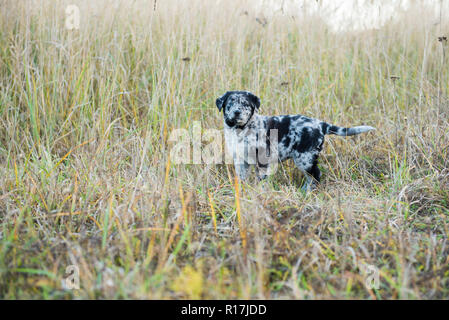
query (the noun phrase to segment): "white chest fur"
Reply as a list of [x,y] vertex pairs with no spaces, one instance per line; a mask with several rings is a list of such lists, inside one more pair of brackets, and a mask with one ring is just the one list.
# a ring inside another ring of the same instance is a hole
[[261,134],[257,130],[253,129],[247,127],[241,130],[233,128],[228,127],[225,122],[224,127],[225,142],[228,155],[232,156],[234,163],[238,163],[257,164],[257,151],[255,150],[262,148],[258,144],[258,134]]

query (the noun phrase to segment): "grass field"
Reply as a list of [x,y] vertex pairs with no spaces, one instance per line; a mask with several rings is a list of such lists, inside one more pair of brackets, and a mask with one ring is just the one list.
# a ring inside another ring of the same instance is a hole
[[[443,12],[441,20],[417,5],[376,30],[332,32],[318,16],[275,11],[248,1],[94,1],[24,1],[0,0],[0,297],[4,299],[71,299],[75,298],[202,299],[449,299],[449,99],[449,48],[447,40],[437,38],[449,35],[448,12]],[[257,183],[253,177],[237,188],[232,165],[176,164],[168,159],[172,145],[169,138],[174,129],[192,130],[194,121],[200,121],[202,130],[223,128],[223,120],[215,105],[215,99],[231,88],[249,90],[261,98],[261,115],[301,113],[341,126],[372,125],[377,131],[354,137],[328,137],[320,161],[323,182],[318,189],[306,194],[300,191],[302,176],[288,161],[267,182]],[[67,5],[75,3],[81,12],[79,30],[66,28]],[[70,266],[79,271],[79,289],[67,289],[66,280],[72,273]],[[378,275],[378,286],[366,285],[371,276]]]

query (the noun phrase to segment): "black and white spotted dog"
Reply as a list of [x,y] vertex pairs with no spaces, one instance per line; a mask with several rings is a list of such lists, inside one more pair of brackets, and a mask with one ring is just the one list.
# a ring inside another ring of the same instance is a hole
[[219,111],[223,110],[225,143],[228,150],[232,155],[237,175],[241,180],[245,180],[251,165],[255,165],[258,178],[263,179],[270,173],[270,169],[276,163],[291,158],[295,164],[306,176],[306,184],[302,187],[305,191],[315,187],[320,180],[320,171],[317,164],[319,154],[322,149],[325,134],[333,134],[344,136],[354,135],[376,129],[369,126],[360,126],[349,128],[344,128],[329,124],[320,120],[298,115],[264,116],[258,114],[260,99],[252,93],[245,91],[229,91],[215,101]]

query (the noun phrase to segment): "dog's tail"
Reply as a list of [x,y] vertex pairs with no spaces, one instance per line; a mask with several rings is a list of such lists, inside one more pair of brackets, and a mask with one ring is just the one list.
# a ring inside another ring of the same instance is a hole
[[322,125],[322,129],[324,134],[333,134],[341,136],[350,136],[355,135],[373,130],[377,130],[373,127],[369,126],[359,126],[347,128],[337,126],[329,124],[325,122],[322,122],[321,125]]

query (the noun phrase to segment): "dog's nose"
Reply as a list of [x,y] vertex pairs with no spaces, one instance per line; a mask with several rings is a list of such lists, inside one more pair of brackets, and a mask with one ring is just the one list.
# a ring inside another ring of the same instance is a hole
[[229,127],[233,127],[235,125],[235,121],[231,121],[233,120],[226,119],[225,123],[226,121],[226,123]]
[[242,113],[240,111],[236,111],[234,112],[235,116],[238,116]]

